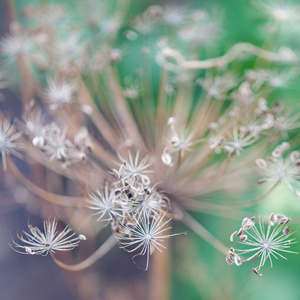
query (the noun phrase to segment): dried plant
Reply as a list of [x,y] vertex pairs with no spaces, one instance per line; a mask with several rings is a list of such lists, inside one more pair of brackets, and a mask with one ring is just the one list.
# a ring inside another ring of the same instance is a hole
[[[1,114],[0,133],[0,147],[4,168],[13,173],[28,190],[39,198],[52,204],[60,213],[63,222],[79,228],[83,220],[98,221],[94,227],[113,234],[92,256],[77,265],[67,265],[55,258],[53,250],[70,250],[80,243],[67,226],[61,233],[56,233],[56,222],[45,221],[45,233],[34,227],[20,239],[25,245],[15,244],[30,254],[50,254],[57,264],[69,270],[79,271],[93,264],[118,242],[120,247],[138,256],[145,256],[144,269],[148,269],[150,257],[155,251],[166,251],[162,241],[179,233],[171,233],[170,219],[180,221],[227,257],[227,262],[238,264],[260,257],[259,266],[253,271],[260,275],[260,269],[271,256],[281,256],[278,251],[292,252],[285,249],[295,242],[289,239],[290,229],[281,221],[289,218],[272,214],[266,234],[261,221],[257,230],[253,219],[244,218],[241,230],[234,234],[250,249],[240,250],[230,249],[205,229],[199,220],[193,218],[189,212],[201,212],[227,218],[246,215],[242,208],[253,206],[261,201],[283,181],[299,196],[300,173],[299,152],[295,151],[300,124],[298,111],[291,115],[282,102],[273,102],[271,90],[284,88],[297,72],[298,57],[293,50],[284,45],[263,49],[249,43],[235,43],[220,57],[211,57],[210,50],[223,35],[220,10],[192,10],[177,6],[151,6],[128,22],[127,13],[130,1],[120,0],[115,3],[86,1],[80,4],[80,9],[71,11],[62,5],[29,6],[25,8],[26,26],[22,26],[16,21],[10,25],[10,33],[1,39],[0,46],[5,82],[18,83],[23,112],[22,120],[8,121],[8,114]],[[54,171],[53,183],[64,177],[73,191],[64,193],[55,183],[49,184],[50,189],[44,189],[19,170],[19,163],[11,154],[28,163],[28,167]],[[283,14],[291,11],[256,1],[272,24],[272,34],[278,34],[277,22],[292,21]],[[257,178],[259,183],[274,181],[264,190],[258,185],[261,196],[252,200],[243,199],[244,191],[250,190],[251,178]],[[233,198],[231,202],[217,201],[221,192]],[[138,56],[141,63],[131,67],[130,55]],[[138,40],[143,44],[139,54],[133,54]],[[245,68],[236,68],[248,60],[256,61]],[[255,163],[263,175],[262,179],[258,178]],[[294,150],[289,157],[284,156],[288,148]],[[97,233],[83,232],[91,239]],[[159,65],[160,74],[154,70],[153,64]],[[241,256],[255,250],[248,259]],[[146,44],[150,37],[156,44]],[[241,201],[236,201],[234,195],[240,195]],[[25,150],[22,157],[18,154],[21,149]],[[177,236],[184,241],[189,236]],[[159,79],[159,87],[152,81]],[[272,154],[265,160],[260,158]]]

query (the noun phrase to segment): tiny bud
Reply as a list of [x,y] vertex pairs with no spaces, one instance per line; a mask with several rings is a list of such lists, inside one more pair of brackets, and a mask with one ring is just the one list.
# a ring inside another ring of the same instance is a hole
[[240,238],[241,242],[245,242],[247,239],[247,235],[241,235]]
[[173,162],[171,155],[167,153],[163,153],[161,157],[161,159],[164,164],[168,166],[172,166]]
[[271,226],[274,226],[275,222],[276,224],[277,219],[276,215],[273,213],[272,212],[269,218],[269,221]]
[[267,164],[265,160],[261,159],[257,159],[255,162],[257,166],[261,169],[266,169],[267,168]]
[[174,124],[175,120],[175,118],[174,117],[170,117],[168,120],[168,124],[169,126],[173,124]]
[[282,214],[277,214],[277,219],[287,218],[286,217],[286,216]]
[[233,256],[235,255],[235,249],[232,247],[231,247],[228,252],[228,254],[229,254]]
[[300,159],[298,159],[294,161],[294,165],[297,167],[299,167],[300,165]]
[[242,227],[247,224],[249,223],[249,218],[247,217],[245,217],[242,222]]
[[173,145],[177,145],[179,142],[179,138],[175,136],[174,135],[171,139],[171,144]]
[[[299,151],[293,151],[290,155],[290,159],[291,161],[296,163],[296,161],[299,157],[300,155]],[[300,161],[299,162],[300,164]]]
[[230,241],[232,242],[234,238],[234,237],[237,233],[237,231],[236,231],[232,233],[230,237]]
[[290,230],[291,230],[289,226],[287,226],[282,230],[284,231],[282,231],[285,236],[288,236],[290,234]]
[[81,234],[78,236],[79,241],[80,240],[86,240],[87,239],[85,235]]
[[232,256],[227,256],[226,259],[226,261],[228,265],[232,265],[234,262]]
[[278,147],[276,148],[272,151],[272,156],[275,158],[279,158],[282,154],[283,151]]
[[243,234],[244,231],[243,228],[240,228],[236,235],[239,237]]
[[283,217],[285,218],[280,219],[279,223],[280,225],[284,225],[288,223],[291,219],[287,217]]
[[90,115],[88,116],[92,115],[93,111],[93,109],[90,105],[84,104],[85,105],[81,105],[81,111],[87,115]]
[[262,276],[262,274],[258,272],[256,268],[251,269],[253,270],[253,272],[259,276]]
[[262,184],[268,181],[266,180],[268,179],[263,178],[258,180],[258,184]]
[[234,259],[235,264],[238,266],[240,266],[242,264],[242,260],[241,260],[240,256],[236,255]]
[[280,145],[280,149],[283,151],[285,151],[289,149],[290,148],[290,144],[288,142],[284,142]]
[[25,247],[25,252],[28,254],[34,255],[35,254],[30,247]]
[[40,148],[44,146],[45,142],[45,141],[44,137],[40,136],[38,137],[34,137],[32,140],[32,144],[36,147]]

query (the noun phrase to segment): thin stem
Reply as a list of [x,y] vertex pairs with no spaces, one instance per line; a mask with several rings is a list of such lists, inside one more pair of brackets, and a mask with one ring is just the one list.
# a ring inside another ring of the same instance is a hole
[[258,203],[264,199],[266,197],[277,187],[280,182],[280,180],[278,180],[272,187],[263,194],[257,198],[250,200],[246,201],[222,202],[222,204],[230,206],[237,206],[241,208],[242,207],[244,208],[252,206]]
[[8,156],[7,161],[8,166],[12,172],[19,180],[21,182],[25,185],[24,186],[34,194],[43,199],[54,204],[63,206],[72,207],[77,207],[84,203],[83,202],[79,202],[84,198],[80,197],[70,197],[52,193],[47,191],[42,188],[41,188],[33,183],[22,174],[10,158]]
[[[170,262],[170,240],[166,239],[163,244],[166,248],[163,252],[155,251],[153,255],[152,265],[150,277],[150,291],[149,289],[150,298],[148,299],[163,300],[170,299],[170,273],[171,275],[170,267],[171,269]],[[166,235],[170,233],[170,228],[165,233]]]
[[[166,47],[162,50],[161,55],[166,58],[172,58],[177,62],[178,66],[184,69],[194,70],[207,69],[211,69],[209,68],[224,66],[235,60],[241,53],[245,52],[249,52],[259,57],[269,61],[278,62],[284,62],[284,58],[283,54],[270,52],[255,46],[249,43],[237,43],[231,48],[222,56],[215,58],[204,60],[192,60],[188,61],[177,51],[171,48]],[[290,62],[295,62],[293,61],[287,61]]]
[[86,259],[80,263],[73,265],[69,265],[62,262],[55,258],[55,256],[51,253],[50,253],[52,258],[57,265],[66,270],[75,272],[83,270],[89,267],[94,264],[94,263],[105,255],[117,242],[117,241],[112,234],[93,254]]
[[199,223],[186,212],[182,210],[182,222],[197,234],[203,239],[213,246],[215,249],[226,255],[227,255],[228,251],[228,248],[222,243],[217,239]]

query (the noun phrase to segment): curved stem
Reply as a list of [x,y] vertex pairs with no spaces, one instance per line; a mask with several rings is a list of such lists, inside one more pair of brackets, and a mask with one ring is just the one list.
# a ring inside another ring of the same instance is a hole
[[[177,62],[178,66],[184,69],[195,70],[206,69],[210,69],[210,68],[223,66],[228,64],[237,58],[241,53],[245,52],[249,52],[259,57],[269,61],[280,62],[285,62],[284,56],[280,53],[274,53],[260,48],[253,45],[249,43],[238,43],[231,48],[222,56],[210,59],[204,60],[192,60],[188,61],[177,51],[171,48],[166,47],[162,50],[161,55],[166,58],[173,58]],[[295,62],[294,59],[289,59],[291,60],[286,59],[287,62]]]
[[106,254],[113,246],[117,244],[117,240],[115,239],[113,235],[111,235],[93,254],[86,259],[80,263],[73,265],[69,265],[62,262],[55,258],[55,256],[51,253],[50,253],[52,258],[57,265],[66,270],[71,271],[80,271],[85,269],[89,267]]
[[25,187],[29,190],[34,194],[43,199],[54,204],[63,206],[72,207],[76,207],[82,205],[82,206],[85,204],[79,202],[84,198],[80,197],[70,197],[52,193],[47,191],[42,188],[41,188],[33,183],[22,174],[10,158],[8,156],[7,161],[7,163],[9,168],[19,181],[23,183]]
[[186,212],[182,211],[182,222],[197,234],[203,239],[213,246],[216,250],[220,251],[223,254],[227,255],[228,251],[228,248],[222,243],[217,239],[199,223]]
[[252,206],[256,204],[262,200],[266,197],[277,187],[280,182],[280,180],[278,180],[273,186],[262,195],[257,198],[251,200],[245,201],[226,202],[222,202],[223,205],[233,206],[237,206],[241,208],[244,208]]
[[205,214],[220,216],[225,218],[236,219],[240,219],[244,216],[244,212],[239,210],[234,210],[230,207],[226,206],[223,206],[207,202],[200,201],[191,199],[189,199],[183,202],[182,204],[183,206],[186,210],[198,212]]

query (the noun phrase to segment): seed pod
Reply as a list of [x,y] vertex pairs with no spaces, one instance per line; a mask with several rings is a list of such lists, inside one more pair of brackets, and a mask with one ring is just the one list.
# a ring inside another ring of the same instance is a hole
[[290,160],[293,162],[297,162],[296,161],[299,157],[300,155],[299,151],[295,151],[291,152],[290,156]]
[[286,217],[286,216],[282,214],[277,214],[277,219],[287,218]]
[[290,230],[291,230],[289,226],[287,226],[282,230],[284,231],[282,231],[285,236],[288,236],[290,234]]
[[256,268],[251,269],[253,270],[253,272],[259,276],[262,276],[262,274],[258,272]]
[[298,167],[300,166],[300,159],[298,159],[294,161],[295,166]]
[[261,169],[266,169],[267,165],[266,161],[262,159],[257,159],[255,162],[257,166]]
[[277,219],[276,215],[273,213],[272,212],[269,218],[269,221],[271,226],[274,226],[275,222],[276,224]]
[[241,235],[240,238],[241,242],[245,242],[247,239],[247,235]]
[[272,151],[272,156],[275,158],[279,158],[281,156],[283,151],[279,148],[278,147],[276,148]]
[[285,217],[281,219],[279,223],[280,225],[284,225],[288,223],[291,219],[287,217]]
[[235,249],[232,247],[231,247],[228,252],[229,255],[235,256]]
[[229,255],[226,257],[226,261],[228,265],[232,265],[234,263],[233,258],[233,257]]
[[242,260],[241,260],[240,256],[236,255],[234,259],[235,264],[238,266],[240,266],[242,264]]
[[247,224],[248,224],[250,220],[249,219],[248,217],[245,217],[242,222],[242,227],[243,227]]
[[230,241],[233,242],[234,237],[237,233],[237,231],[236,231],[232,233],[230,237]]
[[239,237],[243,234],[244,231],[243,228],[240,228],[236,235]]
[[30,247],[25,247],[25,250],[27,254],[35,255],[33,254],[35,254]]
[[267,182],[267,179],[263,178],[258,180],[258,184],[261,184]]
[[87,239],[85,235],[81,234],[78,236],[79,241],[80,240],[86,240]]

